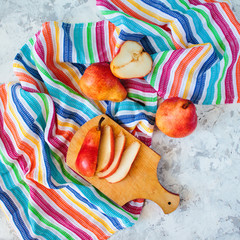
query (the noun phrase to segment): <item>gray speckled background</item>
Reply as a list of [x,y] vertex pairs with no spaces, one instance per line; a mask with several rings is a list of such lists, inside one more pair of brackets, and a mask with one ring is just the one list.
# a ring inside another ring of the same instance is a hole
[[[179,208],[174,212],[165,216],[159,206],[147,200],[139,220],[133,227],[121,231],[112,236],[110,240],[156,240],[160,239],[165,240],[179,239],[184,240],[200,239],[236,240],[240,239],[240,109],[240,105],[235,105],[211,106],[196,106],[199,119],[198,127],[194,133],[188,137],[181,139],[170,139],[155,128],[152,148],[162,156],[158,169],[158,174],[161,184],[169,190],[180,193],[181,199]],[[0,83],[17,80],[12,71],[12,61],[19,49],[31,37],[39,30],[42,23],[50,20],[70,22],[83,22],[96,21],[102,18],[97,11],[94,0],[50,0],[24,0],[20,1],[6,0],[0,0],[0,37],[1,41],[0,56]],[[18,240],[17,235],[0,209],[0,240]],[[239,0],[232,0],[232,7],[239,21],[240,19],[240,4]]]

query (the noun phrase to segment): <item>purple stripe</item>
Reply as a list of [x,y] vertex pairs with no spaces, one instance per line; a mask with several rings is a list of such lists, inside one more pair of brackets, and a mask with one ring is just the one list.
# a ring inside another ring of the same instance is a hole
[[178,50],[174,50],[168,60],[164,65],[162,72],[162,73],[159,84],[158,94],[162,97],[164,97],[166,93],[167,87],[169,80],[172,68],[174,64],[182,53],[186,50],[184,49],[180,49]]
[[[124,81],[123,79],[122,83],[123,83],[125,87],[135,89],[141,91],[145,93],[156,93],[156,91],[151,85],[146,82],[142,83],[138,81],[134,81],[133,79],[127,79],[127,81]],[[144,79],[143,81],[145,81]]]
[[40,30],[35,36],[36,36],[36,40],[34,46],[36,52],[43,62],[45,62],[44,59],[44,49],[40,39],[40,32],[41,34]]
[[100,0],[96,0],[96,4],[97,6],[101,6],[102,8],[102,6],[108,9],[109,10],[118,11],[118,7],[117,9],[114,5],[110,4],[110,2],[108,1]]
[[107,57],[104,56],[107,56],[105,44],[105,38],[104,27],[104,23],[102,20],[101,22],[97,22],[96,25],[96,41],[97,49],[99,60],[100,62],[104,62],[108,61]]
[[51,217],[57,222],[71,231],[77,235],[80,239],[85,240],[92,240],[92,237],[82,230],[73,225],[66,217],[58,212],[49,204],[45,200],[38,192],[37,190],[36,190],[32,187],[30,187],[30,193],[31,197],[34,201],[44,212]]
[[225,21],[221,14],[214,3],[207,3],[203,4],[197,0],[190,0],[190,3],[194,5],[203,5],[207,8],[208,8],[211,13],[211,16],[220,28],[226,39],[228,43],[231,50],[232,56],[232,61],[230,65],[227,70],[225,80],[225,92],[226,96],[225,103],[233,103],[234,98],[233,77],[233,68],[235,65],[237,60],[237,56],[239,51],[239,46],[238,41],[234,34],[229,26],[229,23]]
[[25,158],[21,155],[16,152],[13,144],[10,137],[9,136],[4,129],[4,122],[2,114],[2,112],[0,112],[0,137],[5,147],[7,153],[9,157],[13,159],[14,160],[18,161],[19,164],[24,174],[29,170],[27,166],[27,162]]

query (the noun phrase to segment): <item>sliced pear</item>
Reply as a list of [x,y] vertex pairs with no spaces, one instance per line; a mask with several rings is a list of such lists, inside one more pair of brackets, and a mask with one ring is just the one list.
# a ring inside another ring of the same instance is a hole
[[117,137],[116,136],[114,143],[115,141],[115,149],[114,158],[112,163],[109,168],[105,171],[101,172],[98,172],[97,175],[100,178],[105,178],[111,176],[117,170],[120,163],[120,162],[124,148],[126,140],[126,138],[122,131],[121,131]]
[[136,141],[137,142],[133,142],[130,146],[129,145],[123,153],[121,159],[120,164],[118,168],[115,173],[111,175],[112,176],[106,178],[107,181],[111,183],[116,183],[124,179],[127,175],[131,168],[132,164],[134,161],[139,151],[140,147],[140,143]]
[[145,76],[151,71],[153,62],[151,57],[148,53],[144,51],[143,47],[138,42],[132,41],[126,41],[121,47],[119,52],[110,64],[110,67],[113,74],[117,77],[121,79],[136,78],[141,78]]
[[114,134],[111,126],[107,125],[105,125],[102,130],[99,148],[98,155],[97,167],[96,172],[99,172],[107,170],[111,164],[113,160],[114,156],[114,150],[115,146],[114,141]]

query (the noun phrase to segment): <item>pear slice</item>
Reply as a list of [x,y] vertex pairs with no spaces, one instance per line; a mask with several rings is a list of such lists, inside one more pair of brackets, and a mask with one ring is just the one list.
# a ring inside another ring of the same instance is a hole
[[151,57],[148,53],[144,51],[143,47],[137,42],[133,41],[125,41],[121,47],[119,52],[115,57],[110,64],[110,68],[113,74],[117,77],[121,79],[136,78],[141,78],[145,76],[151,71],[153,62]]
[[107,170],[111,164],[113,160],[114,156],[114,150],[115,146],[114,139],[114,134],[111,126],[109,125],[105,125],[102,130],[99,148],[98,155],[97,167],[96,172],[101,172]]
[[120,164],[118,168],[114,174],[109,177],[106,178],[107,181],[111,183],[116,183],[124,179],[127,175],[131,168],[132,164],[134,161],[139,151],[140,147],[140,143],[136,141],[137,142],[133,142],[130,146],[129,145],[123,153],[121,159]]
[[117,169],[120,163],[120,162],[124,148],[126,140],[126,138],[122,131],[121,131],[115,139],[115,149],[114,158],[112,163],[109,168],[105,171],[101,172],[98,172],[97,175],[100,178],[105,178],[111,176]]

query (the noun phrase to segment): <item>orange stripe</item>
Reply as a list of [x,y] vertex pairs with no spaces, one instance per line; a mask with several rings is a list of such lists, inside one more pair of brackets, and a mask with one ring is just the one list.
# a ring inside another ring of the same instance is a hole
[[29,178],[33,178],[33,176],[34,170],[36,166],[35,159],[35,152],[33,148],[27,143],[23,141],[22,140],[19,136],[18,134],[18,130],[16,128],[14,123],[10,117],[7,112],[7,95],[6,90],[5,92],[3,88],[0,88],[0,98],[1,98],[4,105],[4,110],[5,110],[3,118],[5,123],[11,132],[13,136],[18,148],[27,154],[31,162],[31,168],[28,174],[27,174]]
[[75,209],[70,205],[63,199],[61,197],[57,192],[56,194],[56,190],[47,188],[37,182],[35,182],[36,186],[44,192],[56,205],[69,215],[84,227],[95,234],[98,238],[99,239],[107,239],[108,237],[105,233],[94,224],[87,218],[80,213],[80,212]]
[[191,61],[202,51],[203,47],[195,47],[191,49],[181,62],[180,62],[178,67],[175,72],[174,79],[174,84],[171,89],[169,97],[172,97],[178,95],[182,84],[182,80],[187,67],[188,67]]
[[40,89],[39,86],[34,79],[27,74],[19,72],[15,72],[15,74],[19,79],[19,81],[27,82],[33,85],[37,88],[40,93],[41,91]]
[[65,84],[70,87],[75,91],[78,92],[78,91],[75,87],[72,82],[64,72],[56,67],[53,60],[54,58],[54,51],[52,38],[51,33],[51,29],[49,25],[49,23],[44,23],[43,26],[42,33],[43,31],[43,36],[44,36],[47,48],[47,52],[46,50],[47,56],[46,61],[46,65],[54,74],[57,78],[59,80]]
[[166,24],[162,26],[158,25],[155,23],[151,21],[150,20],[145,18],[138,14],[126,5],[121,2],[122,1],[116,0],[112,0],[112,3],[116,4],[115,5],[121,9],[124,9],[124,12],[129,15],[133,17],[148,23],[159,26],[160,27],[164,30],[168,32],[171,30],[167,27],[167,25]]
[[114,59],[115,53],[116,40],[114,36],[114,32],[116,28],[115,25],[110,22],[109,22],[108,26],[109,32],[109,42],[112,59],[113,57]]
[[238,21],[232,11],[227,3],[220,3],[220,4],[224,11],[227,15],[232,24],[234,25],[240,35],[240,25]]

